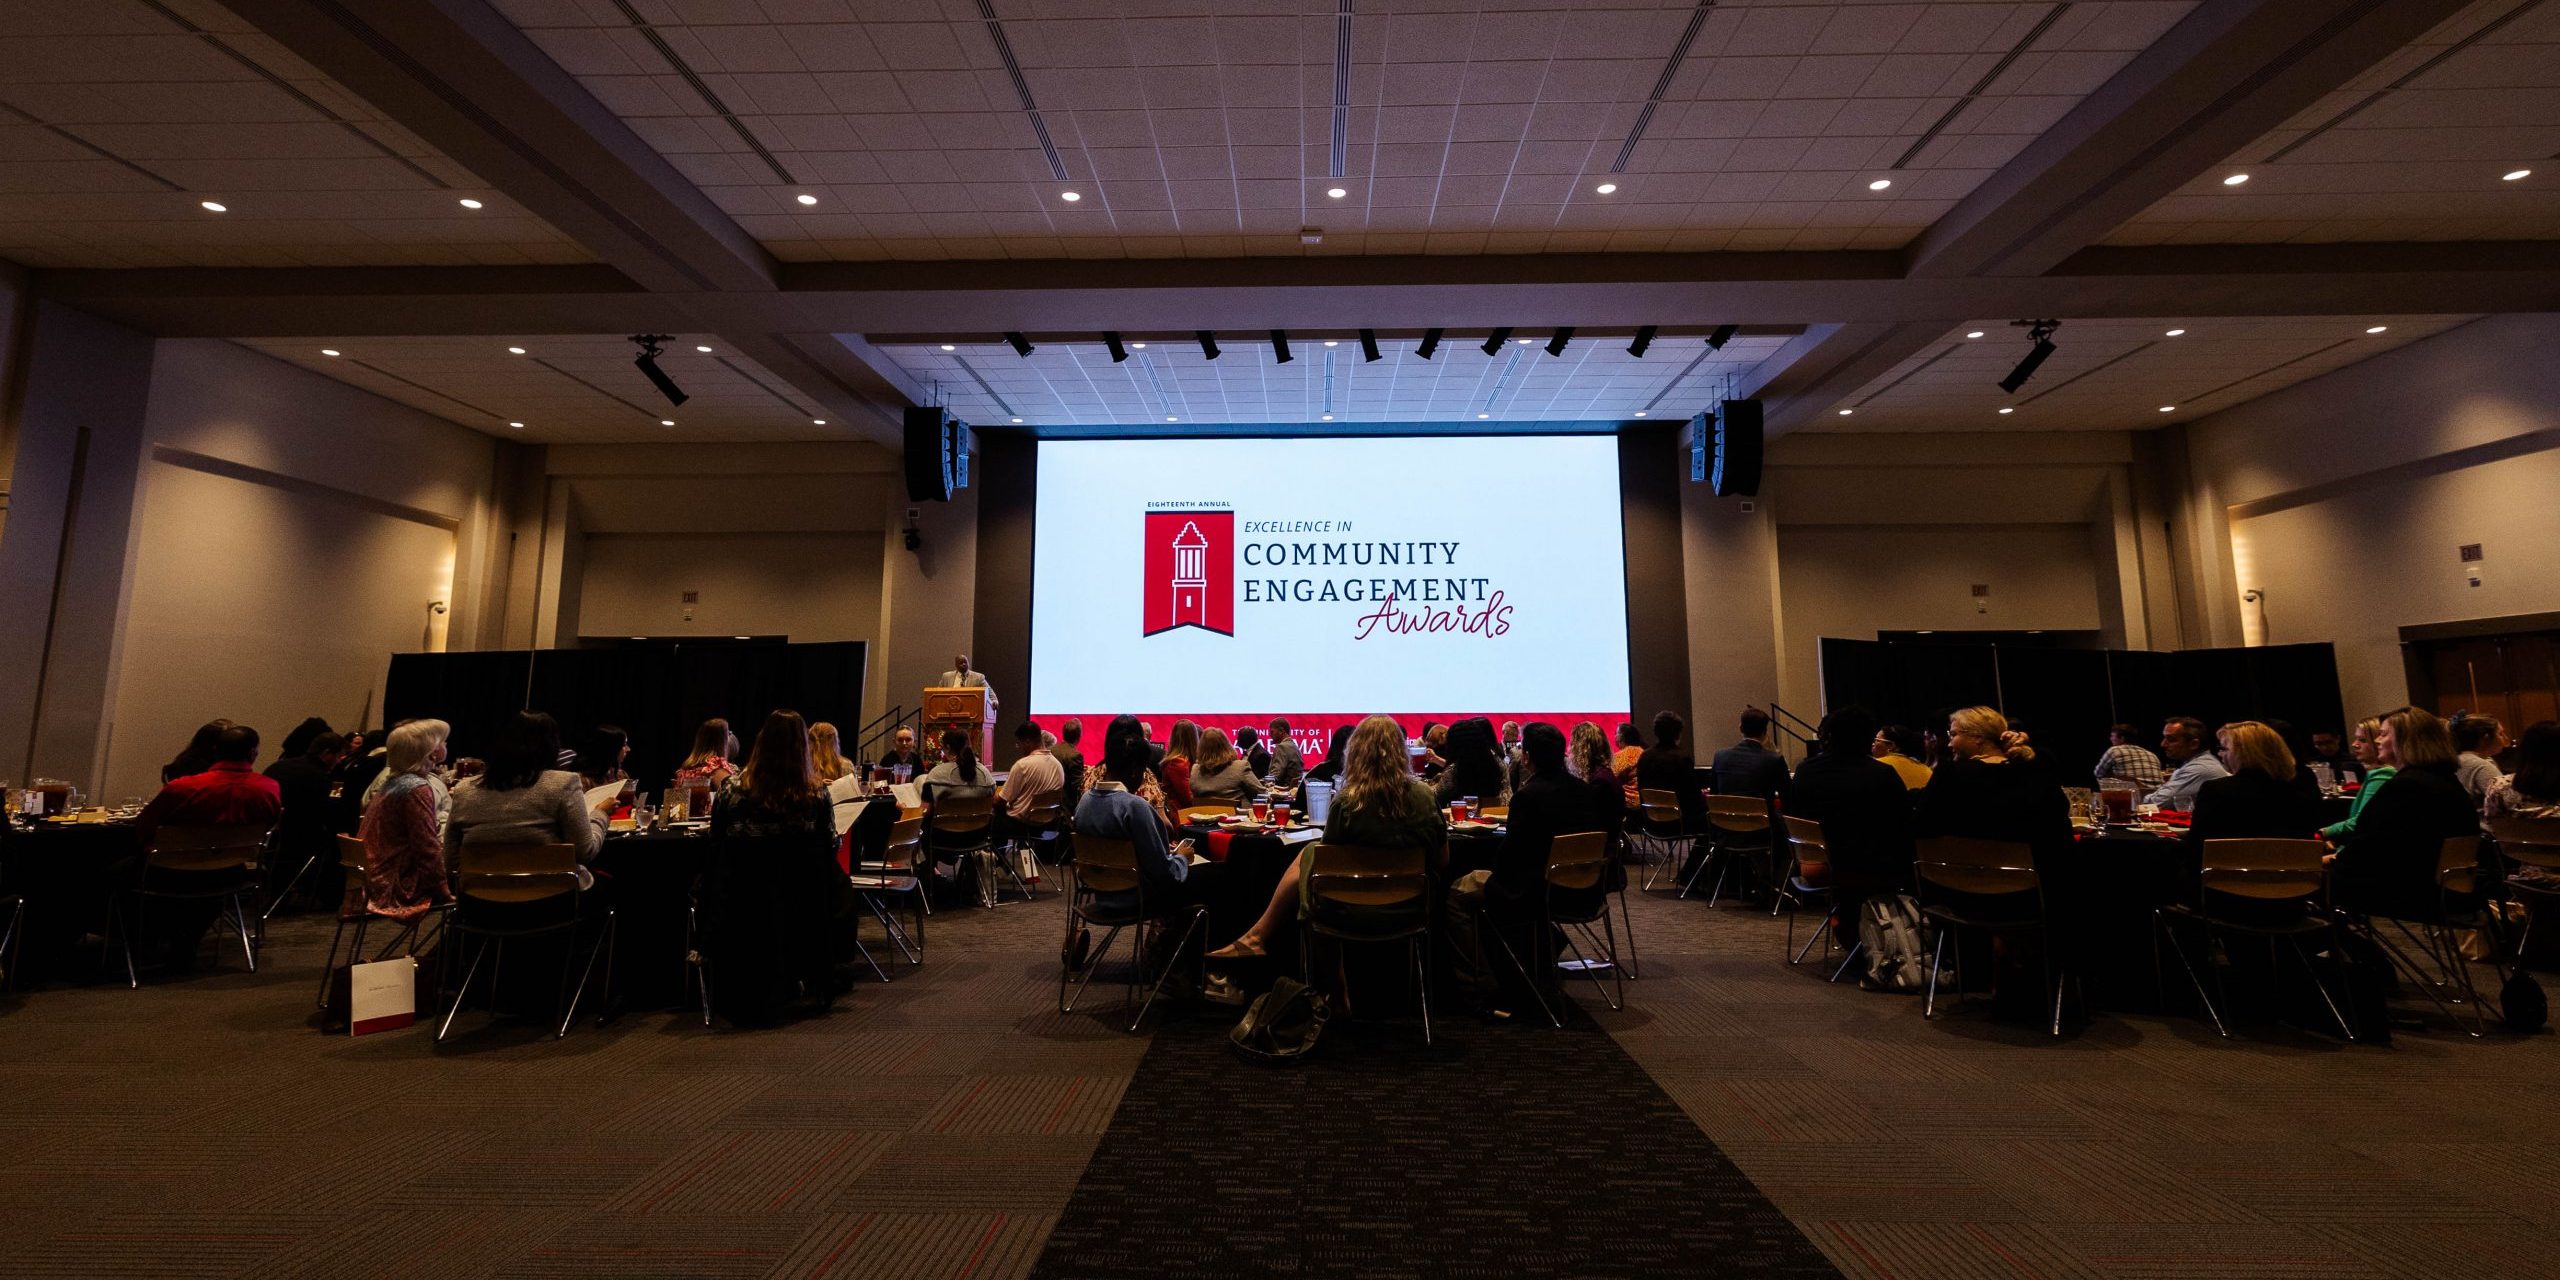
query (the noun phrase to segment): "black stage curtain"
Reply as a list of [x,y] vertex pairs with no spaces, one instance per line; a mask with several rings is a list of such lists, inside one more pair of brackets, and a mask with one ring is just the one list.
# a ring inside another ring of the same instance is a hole
[[702,719],[727,718],[746,749],[770,710],[796,709],[813,723],[832,720],[849,739],[859,725],[867,646],[860,641],[810,644],[667,643],[584,649],[393,655],[385,708],[393,719],[431,716],[452,722],[455,755],[482,754],[497,727],[519,710],[542,710],[561,722],[565,745],[575,748],[593,725],[618,724],[630,733],[632,750],[627,768],[645,789],[661,790],[683,758]]

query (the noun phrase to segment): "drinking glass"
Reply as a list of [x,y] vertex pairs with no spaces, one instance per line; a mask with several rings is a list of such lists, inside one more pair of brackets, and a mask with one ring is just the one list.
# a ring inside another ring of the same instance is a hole
[[1287,801],[1277,801],[1271,805],[1271,819],[1274,824],[1285,826],[1290,822],[1291,807]]
[[1267,822],[1270,815],[1270,801],[1266,798],[1257,797],[1251,803],[1251,813],[1254,820],[1258,823]]
[[1462,796],[1460,819],[1464,820],[1471,818],[1480,817],[1480,800],[1478,796]]

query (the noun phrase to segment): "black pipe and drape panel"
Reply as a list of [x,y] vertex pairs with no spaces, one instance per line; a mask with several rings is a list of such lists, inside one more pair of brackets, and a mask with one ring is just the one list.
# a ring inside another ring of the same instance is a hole
[[1942,726],[1948,710],[1986,704],[2029,726],[2034,743],[2068,761],[2095,760],[2104,749],[2109,725],[2134,724],[2145,744],[2155,740],[2160,724],[2169,716],[2194,716],[2209,727],[2244,719],[2287,721],[2303,734],[2344,727],[2333,647],[2325,643],[2169,652],[2058,649],[1936,643],[1921,645],[1827,638],[1819,641],[1826,707],[1864,706],[1889,723]]
[[542,710],[560,722],[565,745],[575,749],[595,725],[620,725],[631,737],[628,771],[648,789],[662,788],[687,752],[696,729],[706,718],[726,718],[747,750],[767,714],[776,709],[796,710],[812,723],[831,722],[848,733],[859,724],[867,646],[859,642],[810,644],[625,646],[616,648],[393,655],[385,704],[393,720],[431,716],[453,723],[455,755],[483,755],[495,731],[519,710]]

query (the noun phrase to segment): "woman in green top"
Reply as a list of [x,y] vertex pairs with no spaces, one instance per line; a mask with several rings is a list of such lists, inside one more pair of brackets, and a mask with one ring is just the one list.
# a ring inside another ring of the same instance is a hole
[[2368,718],[2357,725],[2350,736],[2350,751],[2366,771],[2362,785],[2352,802],[2348,818],[2324,828],[2320,834],[2332,843],[2339,843],[2354,834],[2358,817],[2384,783],[2396,774],[2396,768],[2382,761],[2378,745],[2381,724],[2378,719]]
[[[1427,865],[1435,874],[1445,866],[1447,829],[1430,787],[1411,775],[1402,726],[1389,716],[1373,715],[1360,722],[1343,749],[1341,767],[1324,830],[1325,842],[1374,849],[1423,848]],[[1303,909],[1302,886],[1312,842],[1285,871],[1263,916],[1233,943],[1210,954],[1212,958],[1244,958],[1265,955],[1270,938]]]

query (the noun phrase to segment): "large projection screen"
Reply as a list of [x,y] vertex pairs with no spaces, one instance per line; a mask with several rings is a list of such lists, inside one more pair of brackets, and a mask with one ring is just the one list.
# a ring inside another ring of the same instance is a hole
[[1470,715],[1572,724],[1587,717],[1614,731],[1630,702],[1617,442],[1606,436],[1041,441],[1032,576],[1030,715],[1049,728],[1074,715],[1096,733],[1111,714],[1145,716],[1161,739],[1177,717],[1231,728],[1285,715],[1313,758],[1331,727],[1372,712],[1398,716],[1409,730]]

